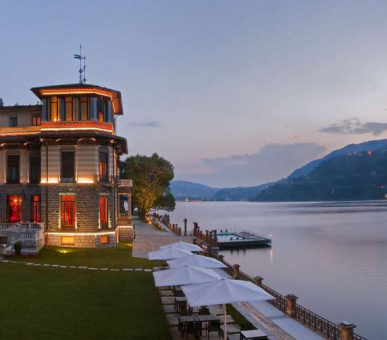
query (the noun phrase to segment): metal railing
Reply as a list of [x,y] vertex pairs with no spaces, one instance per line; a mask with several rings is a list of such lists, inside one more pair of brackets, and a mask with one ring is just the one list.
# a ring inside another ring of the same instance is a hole
[[[342,340],[340,327],[336,324],[326,319],[304,307],[300,305],[296,304],[294,319],[315,332],[327,339],[338,340]],[[288,301],[287,297],[269,287],[261,282],[258,284],[255,279],[246,273],[239,270],[238,278],[242,280],[249,281],[259,286],[276,299],[267,301],[269,302],[281,311],[286,314]],[[221,261],[228,267],[224,270],[234,278],[234,266],[223,259],[223,256],[218,256],[214,254],[207,254]],[[354,333],[352,338],[355,340],[367,340],[366,338]]]

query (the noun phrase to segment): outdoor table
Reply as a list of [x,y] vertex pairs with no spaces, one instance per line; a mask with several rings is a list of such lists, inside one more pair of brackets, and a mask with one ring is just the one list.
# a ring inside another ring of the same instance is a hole
[[220,321],[218,317],[214,315],[198,315],[199,318],[201,322],[207,322]]
[[194,326],[194,328],[196,324],[198,326],[197,328],[198,334],[196,335],[201,335],[201,322],[198,315],[188,315],[186,316],[180,316],[179,319],[179,330],[181,331],[190,324]]
[[187,316],[180,316],[179,318],[179,322],[180,328],[182,324],[196,323],[201,325],[199,329],[200,333],[201,336],[203,323],[208,322],[217,322],[221,323],[218,317],[214,315],[189,315]]
[[261,330],[249,330],[245,331],[241,331],[240,338],[241,340],[246,339],[267,339],[267,335]]

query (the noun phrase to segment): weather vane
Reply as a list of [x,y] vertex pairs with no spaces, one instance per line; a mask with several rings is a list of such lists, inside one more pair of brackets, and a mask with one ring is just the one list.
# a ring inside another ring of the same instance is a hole
[[[82,46],[80,43],[79,50],[79,54],[75,54],[72,56],[76,59],[79,59],[80,66],[79,71],[79,83],[82,84],[86,83],[86,55],[83,55],[82,57]],[[83,62],[83,68],[82,65],[82,60]]]

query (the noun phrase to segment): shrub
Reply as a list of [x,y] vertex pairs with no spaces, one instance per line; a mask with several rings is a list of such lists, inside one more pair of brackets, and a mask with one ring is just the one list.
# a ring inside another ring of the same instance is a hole
[[21,242],[16,242],[14,245],[15,255],[19,256],[21,253],[22,246]]

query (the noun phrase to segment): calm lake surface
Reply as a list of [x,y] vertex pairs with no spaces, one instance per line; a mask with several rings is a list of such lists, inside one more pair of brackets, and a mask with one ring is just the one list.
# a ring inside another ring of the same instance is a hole
[[387,203],[380,201],[368,202],[276,203],[224,202],[178,202],[176,209],[171,215],[172,223],[177,223],[182,227],[184,218],[188,218],[188,226],[191,231],[193,222],[198,222],[202,229],[244,229],[264,235],[272,235],[272,248],[231,251],[222,251],[227,261],[240,264],[242,270],[253,276],[258,275],[264,277],[264,283],[283,294],[293,293],[299,297],[298,303],[335,323],[347,320],[358,325],[355,332],[370,339],[387,339]]

